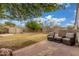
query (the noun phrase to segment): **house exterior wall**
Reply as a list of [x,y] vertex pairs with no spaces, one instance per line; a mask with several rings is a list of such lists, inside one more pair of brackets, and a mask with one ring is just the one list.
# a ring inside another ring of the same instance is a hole
[[24,31],[20,28],[15,27],[11,27],[10,29],[9,27],[9,33],[12,34],[18,34],[23,32]]
[[11,34],[15,34],[16,32],[16,28],[12,27],[10,28],[9,29],[9,33]]
[[75,23],[76,35],[77,33],[76,38],[76,44],[79,45],[79,4],[77,4],[76,13]]
[[19,28],[16,28],[16,33],[18,34],[23,32],[23,30]]
[[76,24],[78,32],[79,32],[79,3],[77,6],[77,17]]

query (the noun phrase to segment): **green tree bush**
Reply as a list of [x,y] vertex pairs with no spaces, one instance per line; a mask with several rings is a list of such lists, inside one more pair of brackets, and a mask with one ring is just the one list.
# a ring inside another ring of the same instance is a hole
[[60,9],[64,8],[64,5],[60,5],[55,3],[11,3],[9,4],[7,3],[3,4],[4,3],[0,4],[0,18],[4,18],[7,19],[5,18],[13,20],[15,19],[19,21],[25,20],[29,18],[41,16],[43,12],[48,12]]
[[37,30],[41,29],[41,25],[39,24],[35,21],[30,21],[28,22],[24,25],[28,28],[33,30],[34,31],[39,31]]

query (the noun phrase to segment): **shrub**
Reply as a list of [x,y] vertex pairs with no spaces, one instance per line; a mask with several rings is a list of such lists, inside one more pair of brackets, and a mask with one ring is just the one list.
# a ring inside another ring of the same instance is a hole
[[25,26],[28,27],[28,28],[34,30],[32,31],[36,31],[40,29],[41,29],[41,25],[39,24],[35,21],[30,21],[26,23]]

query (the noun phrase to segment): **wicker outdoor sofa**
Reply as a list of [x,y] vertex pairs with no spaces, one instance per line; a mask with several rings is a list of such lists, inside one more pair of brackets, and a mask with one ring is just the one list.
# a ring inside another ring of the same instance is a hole
[[70,32],[60,33],[50,32],[47,37],[48,40],[51,41],[52,41],[65,44],[68,45],[75,45],[75,43],[76,33],[74,32]]

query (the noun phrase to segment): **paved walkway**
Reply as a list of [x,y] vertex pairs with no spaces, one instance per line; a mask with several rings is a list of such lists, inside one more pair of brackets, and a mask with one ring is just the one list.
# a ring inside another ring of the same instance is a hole
[[72,46],[68,46],[61,43],[52,42],[48,41],[42,41],[40,42],[35,44],[21,49],[15,51],[12,53],[16,56],[74,56],[72,55],[77,56],[79,55],[79,47]]

